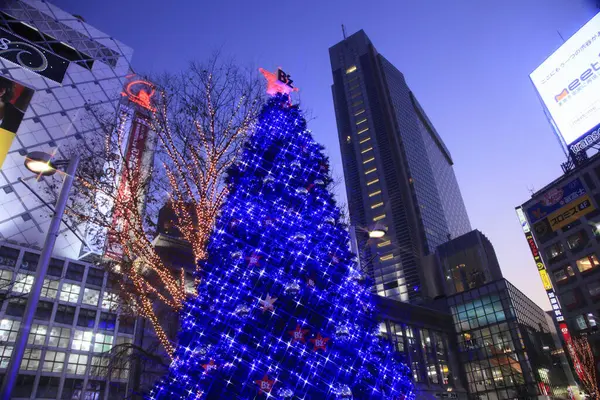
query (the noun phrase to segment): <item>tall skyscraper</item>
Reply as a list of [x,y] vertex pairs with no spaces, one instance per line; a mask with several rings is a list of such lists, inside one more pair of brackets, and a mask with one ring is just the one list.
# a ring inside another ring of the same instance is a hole
[[435,252],[436,247],[453,238],[470,231],[470,224],[452,166],[453,161],[448,150],[405,81],[403,74],[379,53],[362,29],[329,49],[334,83],[332,87],[347,193],[351,223],[366,230],[383,227],[387,234],[375,242],[369,240],[367,234],[357,235],[359,247],[366,250],[369,273],[375,280],[377,294],[405,301],[417,301],[427,296],[421,264],[422,257]]

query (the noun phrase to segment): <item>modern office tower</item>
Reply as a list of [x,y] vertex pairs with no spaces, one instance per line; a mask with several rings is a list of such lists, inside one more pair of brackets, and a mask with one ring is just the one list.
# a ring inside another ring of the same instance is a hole
[[[376,284],[376,294],[404,301],[417,302],[428,296],[421,268],[421,257],[434,252],[437,246],[470,230],[470,225],[453,169],[453,161],[448,150],[405,81],[403,74],[378,52],[362,29],[329,49],[334,83],[332,87],[351,223],[359,228],[357,237],[359,248],[368,250],[368,269]],[[386,234],[382,238],[368,242],[366,232],[375,228],[385,230]]]
[[492,244],[486,236],[478,230],[474,230],[437,247],[436,252],[444,293],[448,296],[463,292],[502,278],[502,273]]
[[[133,356],[129,357],[136,327],[136,319],[129,314],[122,314],[116,295],[111,292],[111,286],[115,283],[105,271],[87,263],[56,257],[51,260],[13,394],[13,399],[90,399],[99,400],[127,398],[129,373]],[[0,377],[5,373],[25,310],[28,293],[32,286],[39,255],[37,251],[2,242],[0,246],[0,295],[3,300],[0,306]]]
[[[41,248],[49,225],[51,213],[31,191],[44,195],[47,187],[46,178],[39,180],[23,167],[25,155],[32,151],[54,152],[58,159],[67,157],[66,151],[70,146],[81,142],[93,129],[87,108],[114,108],[120,101],[125,80],[130,71],[132,49],[86,23],[81,17],[72,15],[44,1],[30,0],[1,0],[0,8],[0,88],[9,87],[3,96],[3,103],[11,103],[6,110],[12,116],[3,119],[0,125],[0,154],[4,145],[12,143],[0,170],[0,239],[20,246]],[[76,259],[82,254],[82,241],[63,225],[55,247],[55,256]],[[85,229],[81,228],[78,236],[83,237]],[[25,184],[18,180],[25,179]]]
[[549,396],[566,393],[568,384],[564,379],[564,372],[561,365],[553,365],[551,355],[555,347],[546,320],[544,311],[505,279],[500,279],[473,289],[459,293],[448,298],[448,302],[453,318],[458,340],[458,357],[466,372],[469,393],[473,398],[494,400],[498,399],[535,398],[542,395]]

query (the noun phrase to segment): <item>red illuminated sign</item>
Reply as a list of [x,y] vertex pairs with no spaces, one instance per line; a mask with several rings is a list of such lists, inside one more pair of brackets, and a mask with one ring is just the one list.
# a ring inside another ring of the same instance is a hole
[[[124,90],[121,95],[128,98],[132,102],[150,111],[155,111],[155,107],[153,107],[152,103],[152,99],[156,93],[156,89],[154,85],[147,81],[140,79],[134,79],[125,85]],[[132,77],[136,75],[131,75],[128,77]]]
[[577,374],[582,381],[584,381],[583,367],[582,366],[578,356],[575,351],[570,333],[566,323],[560,323],[559,326],[560,331],[565,341],[567,348],[572,360],[574,368]]

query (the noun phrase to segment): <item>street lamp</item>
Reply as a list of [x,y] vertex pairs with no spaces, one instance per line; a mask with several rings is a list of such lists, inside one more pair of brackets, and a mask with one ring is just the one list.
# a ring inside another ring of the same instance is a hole
[[73,156],[70,160],[52,160],[52,155],[37,151],[27,154],[24,163],[26,168],[37,175],[48,176],[53,174],[61,167],[66,166],[63,182],[61,189],[48,230],[38,263],[36,273],[28,299],[25,311],[2,385],[0,396],[1,400],[10,400],[20,367],[41,293],[43,283],[56,240],[58,236],[61,222],[70,192],[77,167],[80,159],[78,155]]

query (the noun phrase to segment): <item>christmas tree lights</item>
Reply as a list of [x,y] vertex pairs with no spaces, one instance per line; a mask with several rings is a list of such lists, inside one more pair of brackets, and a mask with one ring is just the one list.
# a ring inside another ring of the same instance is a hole
[[322,147],[313,140],[299,109],[290,103],[289,91],[276,90],[261,112],[256,128],[237,163],[229,169],[227,182],[229,194],[209,242],[206,261],[202,262],[197,297],[186,302],[181,313],[181,332],[169,374],[158,382],[148,398],[153,400],[162,399],[414,399],[414,391],[409,368],[403,364],[379,330],[366,278],[356,268],[355,257],[348,249],[349,237],[329,189],[332,181]]

